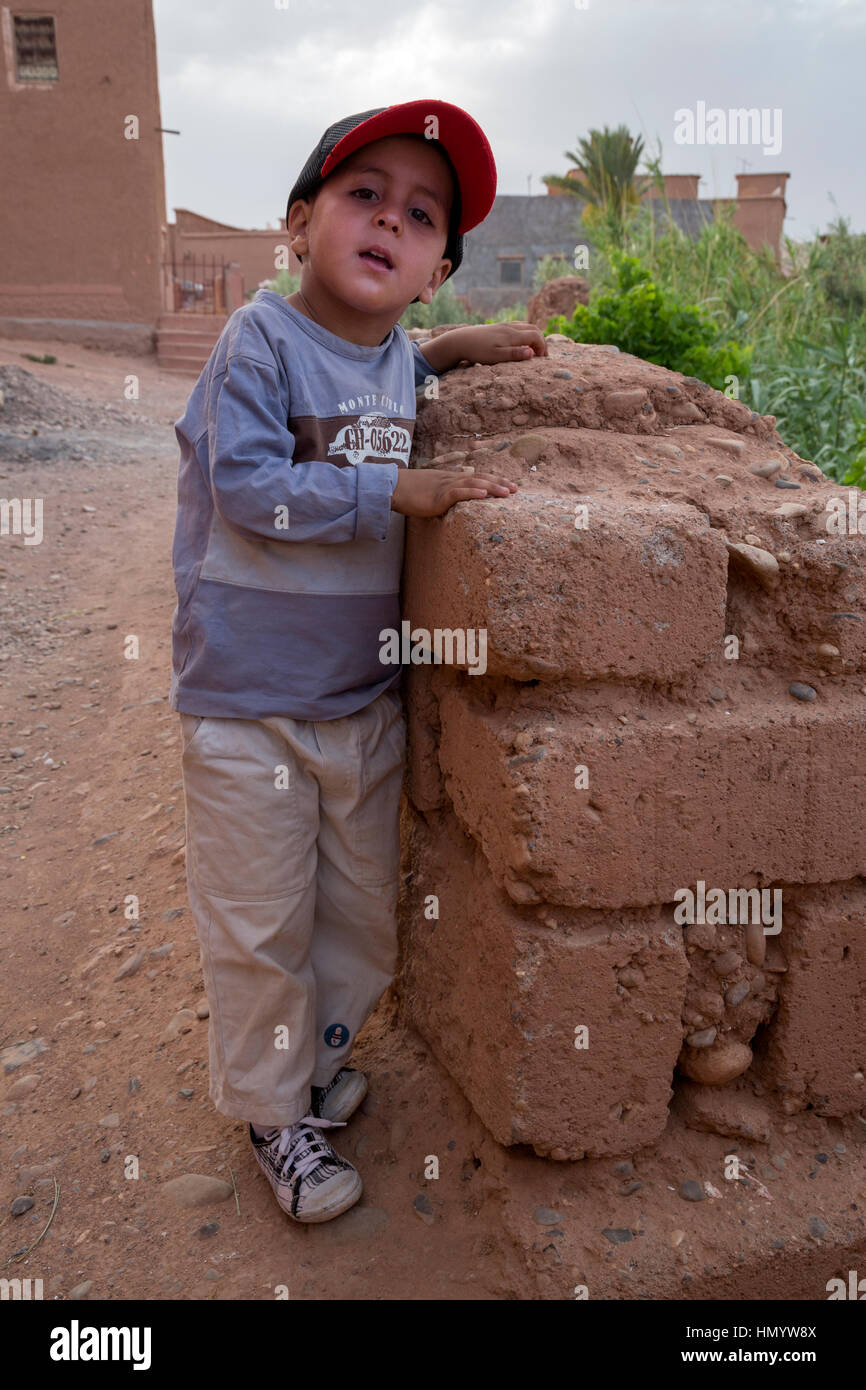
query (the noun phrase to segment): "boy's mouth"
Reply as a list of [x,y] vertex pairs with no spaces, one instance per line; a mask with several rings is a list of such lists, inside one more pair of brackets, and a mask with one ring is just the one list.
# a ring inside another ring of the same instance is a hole
[[360,258],[366,263],[379,269],[384,272],[393,271],[394,267],[390,257],[383,247],[379,246],[375,246],[359,253]]

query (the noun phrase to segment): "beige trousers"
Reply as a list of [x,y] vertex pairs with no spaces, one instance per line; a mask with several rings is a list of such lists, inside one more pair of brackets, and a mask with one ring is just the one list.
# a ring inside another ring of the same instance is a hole
[[400,860],[399,812],[407,729],[400,694],[388,689],[357,713],[327,722],[271,717],[257,720],[180,715],[186,819],[188,896],[198,938],[209,1007],[210,1098],[222,1113],[263,1126],[292,1124],[310,1112],[310,1085],[326,1086],[349,1057],[355,1037],[393,977],[397,955],[396,914]]

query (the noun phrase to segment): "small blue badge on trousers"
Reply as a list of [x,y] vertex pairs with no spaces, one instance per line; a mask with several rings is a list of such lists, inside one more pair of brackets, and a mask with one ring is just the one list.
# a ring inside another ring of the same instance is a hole
[[337,1024],[328,1025],[324,1033],[324,1039],[327,1045],[335,1048],[343,1046],[348,1040],[349,1036],[349,1031],[345,1024]]

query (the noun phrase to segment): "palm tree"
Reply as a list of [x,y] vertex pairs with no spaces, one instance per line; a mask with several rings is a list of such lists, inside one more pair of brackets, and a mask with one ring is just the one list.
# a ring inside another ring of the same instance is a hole
[[632,139],[625,124],[613,130],[606,126],[602,131],[590,128],[589,139],[580,138],[577,153],[564,151],[566,159],[583,175],[582,179],[552,174],[544,176],[544,182],[590,204],[583,218],[591,225],[603,221],[607,223],[617,243],[621,243],[628,213],[639,204],[641,196],[649,185],[650,179],[636,179],[636,169],[643,152],[643,138]]

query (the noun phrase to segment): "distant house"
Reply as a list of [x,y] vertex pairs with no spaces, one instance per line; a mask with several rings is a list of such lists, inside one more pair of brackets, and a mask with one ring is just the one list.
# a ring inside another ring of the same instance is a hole
[[[456,293],[465,299],[469,311],[493,313],[503,307],[523,303],[531,296],[534,272],[542,256],[561,255],[572,265],[576,245],[592,246],[591,235],[582,228],[581,218],[586,202],[549,186],[547,195],[498,195],[485,221],[466,235],[462,264],[450,281]],[[703,225],[713,220],[715,206],[734,206],[734,224],[753,248],[768,243],[778,263],[781,257],[787,173],[737,175],[738,198],[703,199],[698,197],[699,175],[664,175],[665,194],[673,221],[688,237],[697,238]],[[666,216],[665,203],[654,186],[644,197],[661,223]],[[580,182],[578,171],[568,171]]]
[[149,351],[163,303],[163,261],[166,237],[163,155],[152,0],[113,0],[110,4],[65,0],[45,0],[37,6],[0,6],[0,131],[0,245],[0,331],[5,337],[44,336]]

